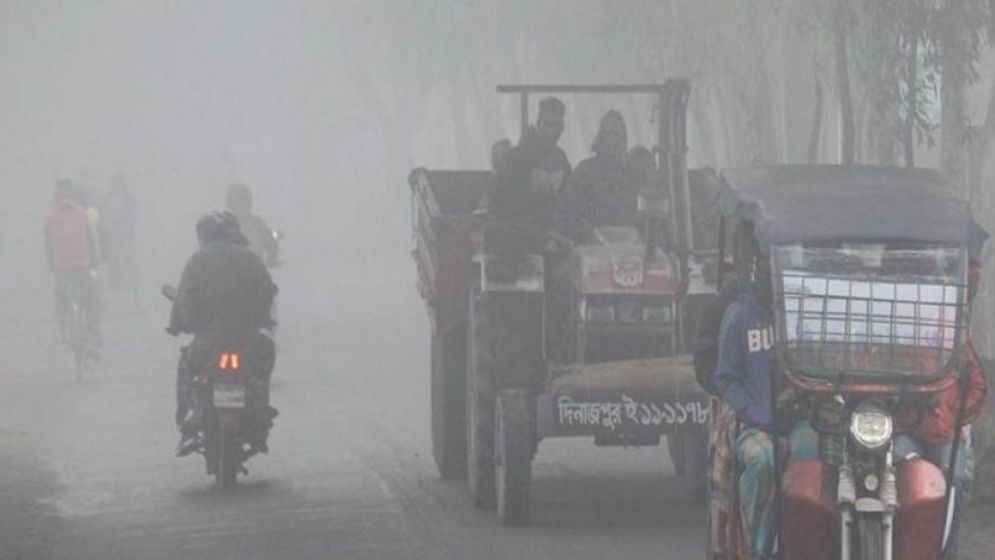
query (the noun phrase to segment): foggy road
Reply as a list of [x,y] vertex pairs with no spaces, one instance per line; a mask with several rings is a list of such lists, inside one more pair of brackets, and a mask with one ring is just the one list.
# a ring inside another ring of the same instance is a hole
[[47,301],[19,304],[20,328],[8,325],[3,332],[4,348],[23,348],[7,358],[0,384],[6,420],[0,433],[5,449],[0,462],[0,558],[119,559],[322,559],[683,558],[698,558],[704,537],[702,507],[685,502],[663,447],[634,450],[598,449],[587,439],[542,442],[535,466],[534,526],[506,530],[492,513],[474,511],[463,483],[439,481],[431,457],[428,432],[427,325],[412,283],[403,274],[392,283],[338,285],[317,280],[322,277],[291,269],[276,272],[283,294],[311,294],[311,298],[285,297],[280,306],[279,352],[272,399],[281,412],[270,440],[271,455],[252,458],[236,492],[223,494],[206,475],[201,457],[173,458],[177,437],[172,423],[174,367],[179,345],[163,332],[168,305],[151,297],[142,312],[125,311],[111,300],[105,320],[105,359],[78,384],[73,381],[69,352],[57,343]]
[[[475,511],[464,481],[441,481],[433,461],[429,428],[429,325],[411,256],[413,213],[410,170],[501,170],[502,138],[517,147],[538,124],[539,93],[520,98],[495,93],[497,84],[581,84],[609,86],[613,94],[562,94],[565,109],[558,143],[576,171],[601,147],[599,124],[610,109],[625,117],[617,150],[634,169],[644,151],[654,162],[639,174],[664,192],[669,223],[648,206],[640,237],[671,232],[664,253],[681,245],[671,285],[689,288],[696,273],[688,257],[722,232],[685,213],[700,202],[674,186],[744,166],[811,163],[937,168],[988,231],[995,231],[995,1],[909,2],[671,0],[620,3],[597,0],[456,1],[332,0],[173,2],[158,0],[0,0],[0,391],[0,560],[169,560],[396,559],[402,560],[705,559],[705,507],[688,499],[665,448],[596,448],[590,438],[543,440],[533,465],[532,525],[505,529],[493,512]],[[160,282],[177,282],[184,260],[195,250],[197,217],[223,207],[233,182],[251,187],[256,211],[282,233],[278,349],[271,403],[280,410],[266,455],[251,458],[234,492],[218,491],[200,456],[175,458],[174,381],[181,340],[165,335],[169,304],[157,294]],[[103,323],[103,361],[76,383],[70,350],[59,341],[51,299],[53,268],[43,229],[59,179],[69,180],[86,209],[87,241],[88,265],[136,271],[142,305],[108,296]],[[995,255],[989,242],[969,333],[983,358],[995,357]],[[995,559],[995,503],[971,503],[963,522],[960,560]],[[658,84],[687,79],[690,90],[675,103],[620,94],[620,84]],[[553,203],[583,183],[562,168],[531,175]],[[995,449],[986,448],[974,485],[995,488]],[[828,196],[842,212],[871,210],[837,191]],[[501,173],[488,177],[489,196],[505,183]],[[660,308],[643,317],[676,317]],[[622,192],[612,176],[601,186]]]

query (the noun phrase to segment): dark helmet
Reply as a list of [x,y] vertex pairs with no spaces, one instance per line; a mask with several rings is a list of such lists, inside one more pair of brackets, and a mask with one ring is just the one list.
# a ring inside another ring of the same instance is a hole
[[196,225],[196,230],[198,239],[202,245],[212,241],[225,240],[241,244],[246,244],[245,238],[241,232],[237,217],[231,212],[227,210],[223,210],[206,215],[200,218]]
[[229,186],[226,196],[226,201],[227,209],[239,213],[247,212],[251,211],[253,201],[251,191],[247,185],[243,183],[235,183]]

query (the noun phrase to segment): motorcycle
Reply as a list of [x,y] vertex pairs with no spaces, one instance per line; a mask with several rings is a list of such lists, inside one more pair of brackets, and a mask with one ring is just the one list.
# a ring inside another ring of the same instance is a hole
[[[198,429],[196,451],[204,456],[207,474],[214,477],[221,489],[232,489],[235,485],[239,474],[248,475],[245,464],[254,454],[267,451],[264,441],[275,411],[268,406],[268,380],[256,372],[261,369],[251,345],[237,336],[212,341],[211,347],[197,356],[190,346],[184,348],[184,361],[188,377],[187,398]],[[172,302],[178,293],[173,286],[163,286],[162,294]]]

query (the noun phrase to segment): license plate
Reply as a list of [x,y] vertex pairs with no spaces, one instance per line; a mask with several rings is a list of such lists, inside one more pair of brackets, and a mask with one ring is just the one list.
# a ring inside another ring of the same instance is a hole
[[246,404],[246,389],[245,385],[238,384],[236,385],[215,385],[213,391],[213,403],[215,408],[244,408]]

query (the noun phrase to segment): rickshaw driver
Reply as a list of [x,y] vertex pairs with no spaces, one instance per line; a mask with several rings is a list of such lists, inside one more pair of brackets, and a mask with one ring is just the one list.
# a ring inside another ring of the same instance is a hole
[[563,132],[566,107],[558,97],[547,97],[540,101],[538,114],[535,124],[527,128],[516,146],[512,147],[508,141],[502,140],[492,146],[491,157],[494,174],[492,183],[481,202],[482,209],[497,221],[520,223],[545,228],[549,237],[546,244],[548,300],[547,307],[552,327],[549,348],[552,359],[564,363],[570,361],[570,349],[573,345],[569,338],[570,290],[572,279],[567,255],[571,245],[571,241],[557,230],[556,218],[572,168],[567,157],[558,144]]
[[[772,384],[776,369],[769,272],[750,223],[740,221],[734,235],[734,259],[739,287],[739,297],[725,310],[719,335],[717,365],[714,375],[715,386],[722,401],[735,412],[740,429],[731,431],[733,452],[740,471],[738,483],[740,515],[752,556],[757,559],[774,558],[774,543],[778,516],[775,489],[773,436],[788,436],[790,461],[817,458],[818,438],[808,421],[801,419],[793,408],[790,393],[781,393],[777,403],[772,402]],[[775,404],[778,408],[776,426],[774,410]]]

